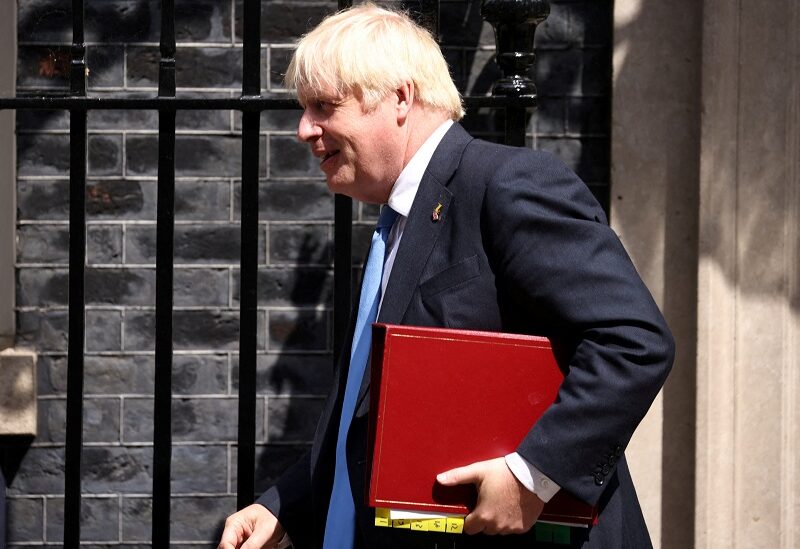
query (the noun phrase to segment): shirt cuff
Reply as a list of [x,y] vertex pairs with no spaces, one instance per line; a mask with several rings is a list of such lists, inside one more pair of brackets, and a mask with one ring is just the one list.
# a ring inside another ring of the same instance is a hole
[[517,479],[525,488],[537,495],[540,499],[546,503],[560,490],[560,486],[548,477],[517,453],[515,452],[505,456],[506,464]]
[[285,549],[291,546],[292,545],[291,540],[289,537],[288,532],[285,532],[283,536],[274,547],[274,549]]

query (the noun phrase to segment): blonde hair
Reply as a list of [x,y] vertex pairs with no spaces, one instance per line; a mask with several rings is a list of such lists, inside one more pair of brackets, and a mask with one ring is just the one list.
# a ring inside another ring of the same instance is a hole
[[374,109],[386,96],[399,88],[405,80],[413,81],[416,100],[428,107],[447,112],[453,120],[459,120],[464,114],[461,98],[453,82],[439,46],[429,32],[414,23],[406,14],[382,8],[370,3],[365,3],[327,17],[313,30],[301,38],[287,70],[284,81],[287,88],[297,90],[301,100],[319,93],[332,91],[339,96],[352,95],[359,99],[366,110]]

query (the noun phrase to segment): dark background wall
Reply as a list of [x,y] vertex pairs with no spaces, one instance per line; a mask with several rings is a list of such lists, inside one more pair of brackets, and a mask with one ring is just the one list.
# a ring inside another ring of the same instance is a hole
[[[137,547],[150,539],[152,441],[157,117],[155,112],[94,111],[89,114],[86,353],[82,530],[87,545]],[[179,112],[176,158],[175,302],[173,436],[173,540],[183,547],[214,547],[223,520],[235,507],[238,310],[240,116],[236,112]],[[293,138],[298,112],[271,112],[262,117],[259,253],[258,491],[262,489],[307,447],[331,376],[332,201],[313,157]],[[17,345],[38,351],[39,435],[8,476],[8,535],[11,546],[60,545],[62,536],[67,327],[68,116],[62,112],[18,113]],[[540,109],[529,119],[529,146],[554,151],[584,178],[605,205],[608,197],[611,0],[553,0],[550,18],[538,31],[535,77],[540,93]],[[91,95],[154,96],[157,89],[159,6],[158,0],[87,0],[89,85]],[[241,0],[177,0],[177,80],[181,96],[236,97],[241,89]],[[69,67],[70,17],[69,0],[18,0],[19,53],[18,95],[66,91]],[[498,73],[493,63],[493,31],[479,19],[480,1],[441,0],[441,40],[455,80],[466,94],[487,94]],[[334,0],[262,0],[262,85],[265,93],[281,93],[280,79],[296,38],[337,7]],[[356,203],[354,264],[360,263],[377,209]],[[472,113],[464,123],[474,134],[496,139],[502,130],[501,118],[489,112]]]

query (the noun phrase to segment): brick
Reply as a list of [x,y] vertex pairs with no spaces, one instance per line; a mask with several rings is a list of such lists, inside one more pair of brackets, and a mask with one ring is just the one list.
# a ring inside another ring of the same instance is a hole
[[587,182],[595,183],[608,181],[610,145],[608,138],[586,139],[539,139],[539,145],[541,149],[554,153],[582,179]]
[[548,50],[538,52],[536,62],[534,66],[535,76],[534,78],[540,97],[572,95],[581,95],[584,91],[581,84],[581,75],[583,70],[584,56],[582,51],[574,48],[565,50]]
[[[179,135],[176,137],[175,162],[176,176],[237,177],[241,176],[241,141],[240,137],[224,136],[205,136]],[[144,175],[153,176],[157,175],[158,143],[156,135],[128,135],[126,142],[126,163],[128,175]],[[260,175],[266,173],[263,156],[260,160]],[[264,147],[260,146],[260,154],[264,154]]]
[[[115,497],[83,497],[81,501],[80,522],[80,540],[95,541],[114,541],[118,539],[119,523],[119,500]],[[49,498],[46,503],[47,521],[46,533],[48,541],[59,542],[63,540],[64,524],[64,507],[65,503],[62,498]]]
[[[120,404],[117,398],[89,398],[84,400],[83,417],[83,442],[104,442],[111,443],[118,442],[120,438]],[[37,442],[65,442],[66,411],[66,399],[41,399],[38,404],[38,423]]]
[[33,225],[19,227],[17,231],[17,262],[45,263],[64,264],[68,262],[69,246],[69,230],[67,226],[61,225]]
[[442,52],[448,67],[450,75],[457,89],[461,92],[465,89],[466,75],[466,68],[465,61],[466,57],[464,49],[456,48],[443,47]]
[[590,0],[576,3],[569,5],[571,34],[581,41],[582,45],[596,45],[609,46],[612,42],[613,18],[613,8],[611,0]]
[[[216,225],[210,226],[188,225],[177,225],[175,229],[173,248],[175,264],[194,264],[215,263],[238,264],[241,245],[240,240],[241,228],[235,225]],[[147,227],[132,227],[127,230],[126,253],[126,261],[130,263],[140,263],[155,264],[156,248],[156,226]],[[259,261],[263,262],[263,250],[259,255]]]
[[23,495],[29,496],[34,495],[56,494],[63,493],[64,487],[64,448],[53,448],[31,447],[26,453],[14,477],[14,481],[9,486],[7,492],[8,496]]
[[17,206],[18,220],[22,221],[31,220],[67,220],[69,215],[69,204],[68,200],[69,186],[68,181],[60,181],[24,180],[18,180],[17,193]]
[[[299,460],[301,456],[309,450],[310,445],[304,444],[287,444],[273,445],[268,444],[256,446],[256,461],[255,482],[256,494],[260,494],[278,479],[283,472]],[[232,472],[232,482],[235,486],[236,478],[235,468]]]
[[132,492],[136,493],[149,492],[152,488],[152,448],[138,447],[106,447],[90,446],[83,449],[82,472],[82,488],[86,493],[111,494],[122,492]]
[[278,442],[312,442],[318,419],[322,411],[325,400],[320,398],[283,397],[270,396],[267,403],[267,441],[271,443]]
[[55,4],[47,0],[29,0],[19,3],[17,32],[19,41],[27,41],[38,40],[59,42],[67,42],[71,41],[70,10],[68,4]]
[[66,351],[68,338],[67,332],[68,324],[67,311],[18,311],[17,316],[17,342],[18,346],[33,348],[38,352],[59,351]]
[[467,74],[466,86],[465,90],[468,95],[490,95],[492,87],[497,80],[501,78],[502,74],[494,59],[495,51],[478,50],[474,52],[469,52],[465,61]]
[[[131,356],[86,356],[85,362],[84,391],[86,395],[103,394],[152,394],[154,389],[154,356],[136,355]],[[55,365],[50,366],[51,376],[58,380],[54,384],[57,389],[66,386],[60,379],[63,365],[58,361]]]
[[183,268],[174,270],[173,289],[175,306],[193,306],[228,307],[230,299],[229,273],[228,269]]
[[269,316],[269,348],[273,350],[328,350],[328,316],[325,312],[303,310],[295,311],[272,310]]
[[89,71],[87,81],[87,85],[90,90],[101,87],[121,87],[124,85],[123,68],[123,59],[124,51],[121,46],[107,46],[88,46],[86,53],[86,66]]
[[[334,196],[329,192],[325,182],[318,180],[311,181],[299,180],[278,180],[262,181],[259,186],[259,217],[260,221],[307,220],[333,220],[334,214]],[[241,188],[238,183],[234,188],[234,214],[236,219],[240,219]]]
[[[298,109],[274,110],[270,110],[262,112],[261,119],[261,129],[268,131],[284,131],[295,132],[298,128],[300,118],[302,115],[302,110]],[[237,120],[239,128],[241,125],[240,116]]]
[[231,184],[227,181],[177,181],[175,189],[175,202],[176,220],[183,221],[210,220],[229,220],[231,215]]
[[108,225],[100,226],[92,225],[87,227],[87,260],[90,265],[97,264],[117,264],[122,262],[122,228],[118,225]]
[[567,130],[566,125],[565,100],[561,98],[550,97],[540,100],[537,108],[532,112],[531,117],[533,124],[528,124],[528,132],[532,131],[539,135],[563,135]]
[[271,264],[332,264],[333,242],[329,235],[331,231],[327,225],[272,225],[269,229],[269,260]]
[[67,91],[69,86],[69,78],[71,58],[69,46],[64,45],[23,45],[18,47],[17,66],[17,87],[29,87],[51,91]]
[[104,135],[90,135],[88,141],[88,176],[122,175],[122,136],[102,134]]
[[547,18],[541,23],[537,27],[535,35],[534,45],[537,50],[551,48],[564,48],[577,41],[579,41],[579,37],[574,36],[571,32],[570,21],[570,13],[573,8],[573,4],[564,4],[557,2],[550,2],[550,12]]
[[[112,39],[119,41],[129,41],[142,40],[157,41],[159,27],[157,23],[158,5],[156,0],[91,0],[86,3],[86,25],[87,41],[105,41]],[[19,40],[23,41],[40,40],[67,42],[71,40],[71,22],[69,6],[54,4],[49,0],[27,0],[20,4],[18,15]]]
[[[177,87],[241,89],[242,59],[242,50],[237,48],[203,47],[183,47],[179,45],[175,53],[175,78]],[[157,87],[160,56],[159,48],[143,46],[145,47],[129,47],[126,56],[127,67],[126,72],[127,84],[131,87]]]
[[122,498],[121,512],[122,522],[122,542],[148,542],[151,540],[152,524],[152,499],[148,497],[126,497]]
[[173,447],[172,451],[171,482],[171,492],[174,497],[181,494],[192,493],[227,492],[228,465],[227,460],[227,446],[223,445],[217,446],[185,446],[181,445]]
[[319,167],[319,160],[312,155],[309,147],[304,143],[300,143],[294,136],[272,135],[269,140],[269,162],[271,178],[294,177],[320,177],[322,173]]
[[16,302],[18,306],[28,307],[32,306],[43,307],[57,305],[66,305],[68,301],[68,270],[62,269],[20,268],[17,272]]
[[[271,267],[258,269],[258,303],[262,306],[313,306],[323,304],[330,304],[332,299],[333,279],[333,271],[325,267],[310,267],[276,268]],[[235,271],[233,300],[236,305],[239,301],[240,283],[238,270]]]
[[573,134],[579,133],[584,134],[609,135],[610,131],[610,98],[606,96],[602,97],[588,97],[568,98],[567,107],[568,116],[567,120],[568,126],[568,131]]
[[35,176],[48,175],[69,176],[69,136],[65,134],[61,135],[38,135],[22,134],[17,136],[17,172],[19,176]]
[[[303,395],[316,395],[321,396],[327,394],[331,385],[333,369],[332,354],[279,354],[257,355],[257,394],[280,395],[296,394]],[[232,381],[232,390],[234,394],[238,394],[238,374],[239,367],[238,356],[233,356],[232,361],[231,377]]]
[[486,140],[494,142],[503,142],[505,134],[505,112],[501,109],[473,109],[472,111],[468,111],[465,117],[461,122],[465,129],[473,136]]
[[[237,438],[238,399],[234,398],[199,398],[177,397],[172,399],[172,434],[174,442],[235,442]],[[123,416],[123,441],[128,442],[153,442],[153,398],[127,398],[124,405]],[[257,401],[257,439],[263,440],[263,401]]]
[[[173,314],[173,336],[175,350],[186,350],[209,349],[218,350],[229,349],[233,350],[238,349],[239,331],[238,312],[230,311],[186,310],[176,310]],[[124,326],[125,350],[154,350],[154,312],[128,311]],[[263,312],[259,312],[258,346],[263,350],[264,344],[262,336]]]
[[87,352],[117,351],[121,349],[122,345],[121,339],[122,335],[121,323],[122,319],[121,312],[114,310],[110,311],[106,310],[87,310],[85,314],[85,334],[86,342],[85,347]]
[[172,390],[174,395],[213,394],[217,395],[228,394],[228,376],[229,364],[227,355],[188,355],[180,354],[173,357],[172,378]]
[[108,268],[88,268],[86,272],[86,300],[88,305],[155,305],[155,271],[146,269]]
[[455,2],[441,1],[440,6],[439,24],[440,30],[440,43],[450,46],[460,46],[474,48],[480,46],[494,46],[494,32],[490,24],[486,23],[481,16],[480,6],[474,2]]
[[265,61],[266,74],[262,74],[262,85],[266,85],[270,90],[277,91],[286,89],[283,83],[294,49],[290,47],[283,47],[269,46],[268,64]]
[[[327,15],[336,11],[337,3],[331,0],[310,1],[284,0],[262,0],[261,11],[261,31],[262,41],[279,42],[292,42],[313,28]],[[236,18],[235,25],[237,42],[241,42],[243,37],[243,4],[241,0],[236,0],[235,7]]]
[[[99,109],[88,111],[87,124],[89,131],[98,130],[143,130],[147,129],[154,130],[158,129],[158,111],[136,109],[132,110],[117,110]],[[152,93],[142,92],[132,92],[116,90],[111,91],[95,90],[91,95],[103,98],[123,98],[132,99],[152,97]]]
[[599,95],[608,96],[611,92],[611,48],[600,48],[596,49],[586,49],[583,53],[583,70],[581,76],[581,85],[582,93],[588,95]]
[[66,391],[66,380],[67,360],[67,356],[51,355],[44,355],[40,354],[37,358],[37,392],[39,396],[59,394],[64,394]]
[[235,511],[235,496],[188,496],[186,497],[173,497],[170,502],[171,539],[175,541],[205,541],[214,540],[215,545],[219,534],[219,529],[226,517]]
[[20,542],[40,542],[44,540],[44,501],[41,497],[31,498],[12,498],[7,499],[7,514],[6,521],[7,541],[11,543]]
[[87,214],[90,218],[99,219],[118,219],[122,217],[132,219],[146,218],[151,216],[141,215],[154,210],[155,198],[145,191],[147,183],[131,180],[110,180],[106,181],[92,181],[87,184],[86,201]]

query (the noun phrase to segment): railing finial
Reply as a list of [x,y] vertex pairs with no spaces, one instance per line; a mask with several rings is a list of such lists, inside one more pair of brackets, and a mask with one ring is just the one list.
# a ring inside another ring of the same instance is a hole
[[492,95],[513,96],[536,96],[536,87],[527,74],[535,59],[533,43],[536,27],[549,16],[550,6],[546,0],[482,0],[482,17],[494,27],[497,54],[496,61],[502,71],[503,77],[495,83],[492,89]]

